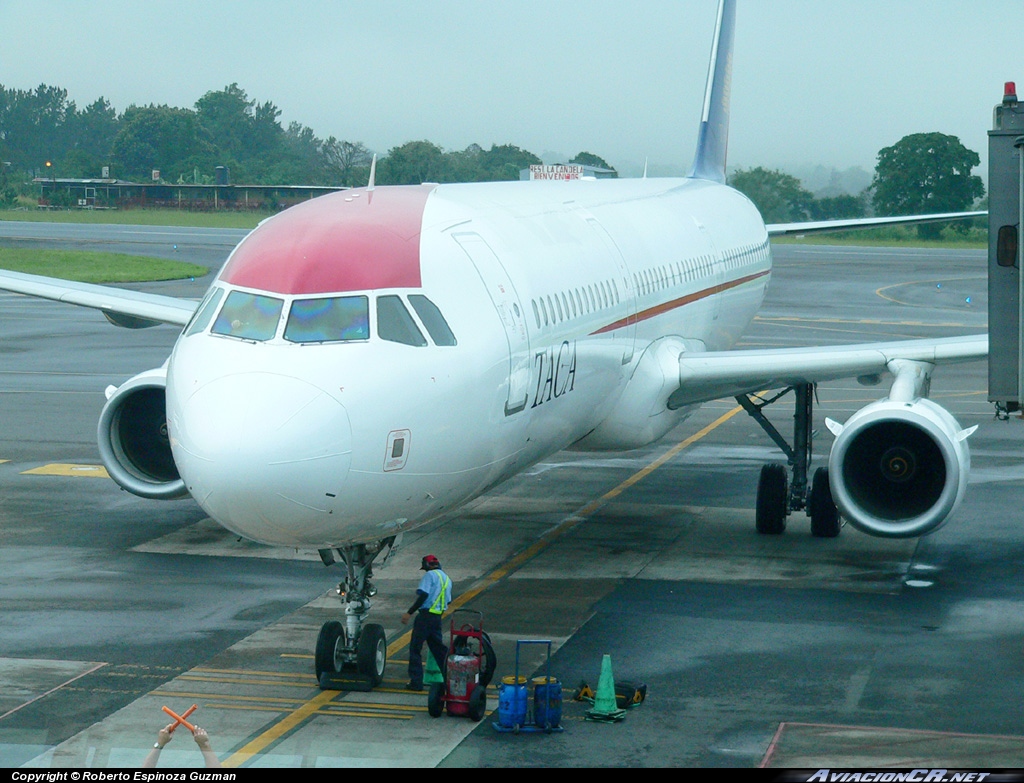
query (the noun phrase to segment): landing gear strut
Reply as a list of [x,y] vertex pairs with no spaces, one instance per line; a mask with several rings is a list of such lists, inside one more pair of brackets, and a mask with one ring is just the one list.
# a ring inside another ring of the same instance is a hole
[[346,567],[346,576],[337,588],[338,595],[345,605],[345,623],[334,620],[326,622],[321,629],[316,645],[315,668],[317,678],[323,689],[338,687],[339,681],[354,690],[361,684],[370,688],[378,686],[382,682],[387,659],[387,641],[383,625],[363,622],[371,609],[370,598],[377,593],[371,581],[373,560],[382,552],[386,552],[382,566],[397,552],[400,536],[384,539],[373,544],[358,544],[336,549],[319,550],[324,565],[332,565],[339,557]]
[[[806,510],[811,519],[811,533],[817,537],[837,537],[840,531],[839,515],[831,494],[827,468],[816,469],[809,487],[808,476],[812,458],[813,384],[805,383],[787,387],[767,400],[747,394],[736,397],[737,401],[758,423],[787,456],[791,475],[787,474],[786,466],[776,463],[763,465],[760,475],[756,503],[756,529],[761,534],[777,535],[784,532],[787,518],[792,511]],[[761,410],[781,398],[791,391],[795,393],[794,431],[792,447],[764,415]]]

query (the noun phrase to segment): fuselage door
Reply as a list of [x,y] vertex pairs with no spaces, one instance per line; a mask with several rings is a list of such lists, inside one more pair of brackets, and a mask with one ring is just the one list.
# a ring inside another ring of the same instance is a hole
[[626,308],[627,320],[627,325],[624,331],[625,336],[624,341],[622,363],[627,364],[633,360],[637,312],[636,296],[631,281],[631,276],[619,247],[604,226],[592,215],[586,214],[586,221],[600,239],[615,262],[623,291],[622,300]]
[[483,238],[474,233],[461,232],[452,235],[473,263],[499,315],[504,328],[509,354],[508,396],[505,405],[505,415],[510,416],[525,409],[529,393],[530,377],[530,347],[524,311],[512,281],[497,256]]

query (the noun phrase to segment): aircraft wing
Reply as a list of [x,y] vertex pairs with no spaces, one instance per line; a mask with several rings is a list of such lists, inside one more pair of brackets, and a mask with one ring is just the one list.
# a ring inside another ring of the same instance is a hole
[[926,215],[866,218],[775,224],[766,224],[769,236],[799,235],[823,232],[872,228],[891,225],[904,225],[930,223],[984,217],[988,215],[987,211],[975,211],[971,212],[939,213]]
[[162,295],[145,293],[36,275],[0,270],[0,289],[18,293],[101,310],[108,319],[116,325],[131,328],[142,328],[162,323],[180,326],[186,325],[197,307],[197,302]]
[[949,338],[856,344],[822,347],[728,351],[701,353],[683,353],[679,359],[679,389],[670,396],[670,406],[674,408],[769,388],[865,376],[874,381],[883,373],[893,371],[898,361],[917,362],[933,366],[986,359],[988,352],[988,335]]

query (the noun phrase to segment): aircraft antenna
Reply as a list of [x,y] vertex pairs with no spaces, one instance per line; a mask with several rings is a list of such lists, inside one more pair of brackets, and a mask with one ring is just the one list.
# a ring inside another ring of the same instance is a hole
[[369,179],[367,190],[371,193],[375,188],[375,171],[376,167],[377,157],[376,152],[372,158],[370,170]]

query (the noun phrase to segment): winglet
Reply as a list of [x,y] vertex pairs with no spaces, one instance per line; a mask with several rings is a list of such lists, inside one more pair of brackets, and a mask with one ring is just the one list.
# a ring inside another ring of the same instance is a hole
[[720,0],[715,37],[711,55],[701,123],[698,138],[698,142],[690,177],[724,183],[726,179],[726,160],[728,141],[729,105],[735,23],[735,0]]

